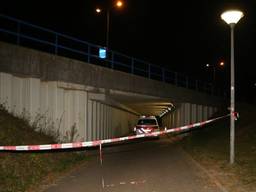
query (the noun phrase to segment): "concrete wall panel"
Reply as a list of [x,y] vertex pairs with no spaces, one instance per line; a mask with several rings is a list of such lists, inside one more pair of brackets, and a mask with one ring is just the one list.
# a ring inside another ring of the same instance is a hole
[[93,106],[92,111],[92,140],[96,140],[97,138],[98,133],[96,132],[98,132],[97,127],[97,102],[95,101],[92,102],[92,108]]
[[203,106],[203,120],[207,120],[209,116],[208,111],[208,106]]
[[23,107],[22,97],[21,93],[23,88],[23,82],[21,78],[17,77],[14,76],[12,79],[12,96],[11,94],[12,98],[11,100],[12,105],[11,106],[11,110],[14,115],[18,115],[21,114]]
[[38,79],[33,78],[29,78],[28,80],[29,84],[29,98],[30,102],[29,103],[31,117],[33,120],[38,113],[39,115],[40,109],[40,80]]
[[11,105],[11,100],[12,84],[12,75],[5,73],[0,73],[0,81],[1,85],[0,90],[0,94],[1,104],[5,105],[8,109],[9,110],[10,110],[9,108]]
[[191,122],[192,123],[196,123],[197,121],[197,105],[196,104],[192,104],[191,109],[192,107],[191,112],[191,119],[192,117]]
[[87,141],[92,140],[93,140],[93,101],[91,101],[87,96],[87,107],[88,105],[87,112],[87,129],[86,127],[87,133],[87,138],[86,136]]
[[197,121],[202,121],[203,119],[203,106],[202,105],[198,105],[197,108],[197,114],[198,118],[197,116]]

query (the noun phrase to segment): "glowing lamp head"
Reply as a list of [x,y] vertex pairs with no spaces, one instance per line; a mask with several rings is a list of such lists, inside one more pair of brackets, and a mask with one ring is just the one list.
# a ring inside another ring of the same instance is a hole
[[231,10],[227,11],[221,14],[221,19],[225,21],[226,23],[230,25],[230,24],[234,24],[238,23],[240,19],[244,16],[243,12],[236,10]]
[[210,64],[206,64],[206,67],[210,67]]
[[101,9],[100,8],[96,8],[96,12],[99,13],[101,12]]
[[224,66],[225,63],[224,62],[220,62],[220,66]]
[[122,7],[123,6],[123,2],[119,0],[119,1],[116,2],[116,6],[118,7]]

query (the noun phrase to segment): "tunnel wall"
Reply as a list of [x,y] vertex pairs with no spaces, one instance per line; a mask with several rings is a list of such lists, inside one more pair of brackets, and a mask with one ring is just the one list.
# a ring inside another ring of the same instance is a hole
[[176,106],[176,108],[172,111],[163,116],[162,120],[163,126],[168,128],[179,127],[184,125],[188,125],[194,123],[195,123],[209,119],[217,110],[218,108],[214,106],[206,106],[189,103],[180,103],[182,104]]
[[27,119],[33,126],[39,126],[46,131],[51,132],[55,132],[59,129],[59,135],[61,140],[73,140],[77,141],[92,140],[115,137],[128,134],[131,130],[137,119],[137,116],[129,112],[107,104],[102,101],[98,100],[89,92],[81,89],[80,86],[69,88],[68,83],[66,87],[60,86],[60,82],[54,81],[43,81],[37,78],[27,78],[6,73],[0,73],[0,103],[5,106],[8,110],[10,112],[17,116]]

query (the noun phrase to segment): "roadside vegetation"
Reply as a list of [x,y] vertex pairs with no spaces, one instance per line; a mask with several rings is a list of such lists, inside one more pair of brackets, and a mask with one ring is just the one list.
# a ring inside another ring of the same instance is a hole
[[[58,176],[66,172],[76,165],[79,165],[85,162],[85,154],[81,151],[62,151],[26,152],[8,152],[0,151],[0,192],[17,192],[34,191],[36,185],[37,186],[43,182],[50,183]],[[29,125],[28,121],[25,118],[15,117],[7,112],[1,104],[0,109],[0,146],[5,145],[17,145],[40,144],[45,144],[54,143],[59,140],[58,135],[54,134],[47,135],[42,131],[35,131],[35,127]]]
[[240,104],[236,107],[241,117],[236,122],[235,152],[235,162],[232,167],[229,163],[229,118],[212,124],[202,129],[198,129],[191,132],[189,137],[187,137],[181,142],[184,149],[197,161],[204,167],[229,191],[235,192],[256,191],[256,123],[255,119],[256,111],[256,105]]

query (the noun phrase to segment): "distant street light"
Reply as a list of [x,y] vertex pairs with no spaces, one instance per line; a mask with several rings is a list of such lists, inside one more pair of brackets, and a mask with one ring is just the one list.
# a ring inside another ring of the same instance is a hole
[[231,85],[230,90],[231,88],[230,95],[230,164],[233,164],[235,159],[235,115],[234,117],[235,111],[235,78],[234,59],[234,28],[236,24],[244,15],[243,12],[236,10],[230,10],[221,14],[221,19],[225,21],[231,28]]
[[109,27],[110,23],[110,13],[111,9],[115,7],[120,8],[123,6],[123,2],[121,0],[117,0],[119,1],[116,1],[115,5],[113,7],[112,5],[108,6],[104,9],[98,8],[96,8],[96,12],[99,13],[101,13],[103,10],[106,14],[106,47],[108,50],[109,46],[109,31],[110,25]]
[[208,68],[211,68],[209,67],[213,68],[213,84],[215,82],[216,78],[216,68],[221,67],[223,67],[225,64],[223,61],[215,65],[213,64],[208,64],[210,63],[206,64],[207,69]]

